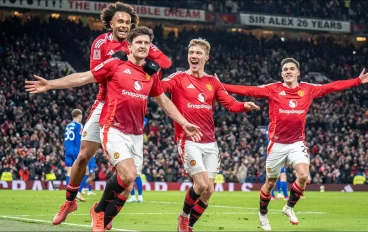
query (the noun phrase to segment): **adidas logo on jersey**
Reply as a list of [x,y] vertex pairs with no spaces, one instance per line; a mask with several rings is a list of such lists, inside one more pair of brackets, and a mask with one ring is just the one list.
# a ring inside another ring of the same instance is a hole
[[131,72],[129,68],[125,70],[124,69],[123,73],[130,74],[131,74]]
[[286,96],[286,95],[285,91],[283,91],[278,94],[281,95]]
[[191,84],[186,87],[189,89],[195,89],[194,85],[192,84]]
[[106,54],[111,56],[115,53],[113,52],[115,51],[111,50]]

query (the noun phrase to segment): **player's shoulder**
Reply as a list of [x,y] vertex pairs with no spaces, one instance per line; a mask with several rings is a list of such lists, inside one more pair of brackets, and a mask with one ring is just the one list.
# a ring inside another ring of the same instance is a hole
[[279,81],[279,82],[270,83],[266,84],[259,85],[256,87],[263,88],[275,88],[282,87],[283,85],[283,83]]
[[188,69],[187,71],[178,71],[174,73],[170,74],[170,75],[163,79],[161,80],[164,81],[168,81],[175,78],[179,78],[187,75],[191,75],[188,73]]
[[108,33],[104,33],[98,36],[94,41],[92,45],[92,48],[95,49],[100,49],[105,45],[106,45],[108,41],[111,41],[112,37],[112,33],[110,32],[106,32]]
[[93,71],[97,71],[106,66],[110,67],[114,65],[118,66],[124,64],[128,62],[123,61],[116,57],[111,57],[113,58],[110,58],[101,63],[94,68],[93,67]]
[[303,88],[304,87],[308,88],[309,87],[314,87],[321,86],[321,84],[313,83],[305,82],[301,81],[303,82],[300,82],[300,86]]

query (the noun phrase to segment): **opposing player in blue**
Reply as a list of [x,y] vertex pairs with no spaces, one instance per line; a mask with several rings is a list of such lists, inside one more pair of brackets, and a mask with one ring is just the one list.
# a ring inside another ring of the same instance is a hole
[[89,162],[88,165],[88,172],[89,172],[87,181],[86,181],[88,186],[88,190],[87,195],[97,195],[93,192],[92,191],[92,183],[95,179],[95,173],[97,168],[96,159],[94,155]]
[[[283,195],[284,200],[288,200],[289,199],[288,194],[288,189],[286,173],[285,167],[283,167],[280,172],[280,175],[276,183],[276,188],[278,193],[277,198],[276,197],[274,191],[274,189],[272,189],[271,196],[272,196],[271,199],[275,200],[275,199],[279,198]],[[268,135],[268,126],[266,126],[266,132],[265,130],[266,139],[266,143],[269,144]],[[265,157],[267,160],[267,155],[265,152]]]
[[[138,198],[136,197],[135,192],[134,185],[131,192],[131,197],[126,201],[129,202],[143,202],[143,198],[142,194],[143,190],[143,186],[141,176],[138,176],[135,181],[135,184],[137,188],[138,194]],[[148,123],[148,120],[145,116],[144,121],[144,127],[146,127]]]
[[[64,142],[65,160],[65,164],[67,168],[66,181],[66,185],[68,185],[70,177],[71,169],[74,163],[78,156],[80,150],[82,133],[83,129],[83,125],[81,123],[83,115],[82,111],[79,109],[74,109],[72,112],[72,120],[66,127],[64,135]],[[77,195],[77,199],[84,202],[85,200],[80,193],[83,188],[84,187],[80,187]],[[82,182],[84,186],[88,177],[86,174]]]

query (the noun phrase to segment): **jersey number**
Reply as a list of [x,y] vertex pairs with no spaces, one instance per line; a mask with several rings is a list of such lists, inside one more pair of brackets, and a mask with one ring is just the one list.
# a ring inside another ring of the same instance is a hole
[[69,140],[73,141],[75,138],[75,134],[73,130],[74,130],[74,127],[68,127],[66,128],[65,137],[65,141]]

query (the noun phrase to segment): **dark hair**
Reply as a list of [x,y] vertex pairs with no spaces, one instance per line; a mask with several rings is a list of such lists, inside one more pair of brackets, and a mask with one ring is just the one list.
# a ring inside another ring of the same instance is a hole
[[134,28],[129,34],[127,39],[130,44],[131,44],[134,39],[135,38],[141,35],[148,35],[150,38],[151,43],[153,39],[153,31],[147,27],[143,26],[139,26],[139,27]]
[[281,68],[284,64],[289,63],[293,63],[298,67],[296,68],[300,69],[300,65],[298,61],[293,58],[286,58],[282,60],[281,63]]
[[82,115],[82,111],[79,109],[74,109],[72,112],[72,118],[75,118],[79,116],[80,115]]
[[139,23],[139,18],[138,14],[134,11],[134,9],[131,5],[122,3],[121,2],[117,2],[115,3],[109,4],[107,7],[102,10],[100,17],[103,24],[104,28],[110,31],[112,30],[111,25],[110,27],[110,22],[115,14],[118,12],[124,12],[130,15],[131,17],[131,29],[135,28]]

